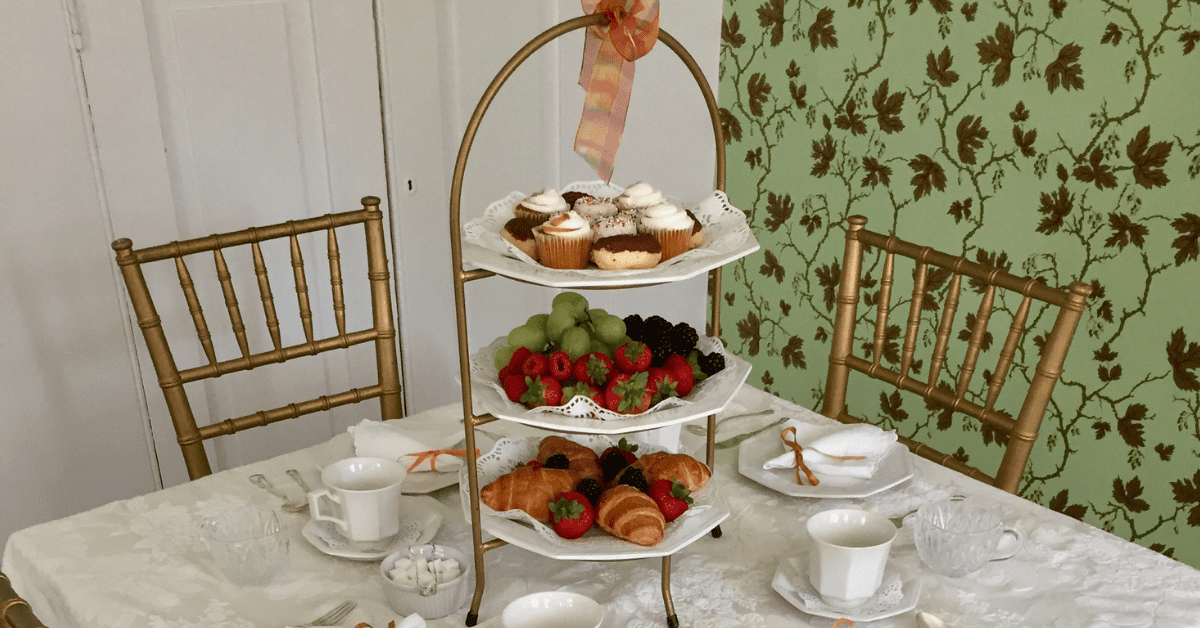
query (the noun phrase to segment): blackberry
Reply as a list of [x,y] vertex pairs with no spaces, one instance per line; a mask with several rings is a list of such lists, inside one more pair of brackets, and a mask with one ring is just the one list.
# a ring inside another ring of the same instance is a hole
[[592,503],[593,507],[597,507],[602,488],[600,482],[593,478],[584,478],[577,485],[576,490],[583,495]]
[[634,487],[643,493],[647,493],[649,489],[649,484],[642,471],[635,467],[628,467],[619,474],[617,478],[617,484],[622,484]]
[[651,367],[661,367],[667,358],[674,353],[669,343],[666,343],[655,346],[651,344],[651,353],[652,357],[651,362]]
[[624,469],[630,464],[623,454],[617,451],[611,451],[601,457],[600,464],[602,471],[602,476],[605,482],[611,482]]
[[725,361],[724,356],[717,352],[707,354],[701,353],[698,358],[698,364],[702,372],[710,376],[724,369],[725,367]]
[[642,327],[643,337],[646,338],[665,337],[673,326],[661,316],[654,315],[646,319]]
[[642,338],[642,334],[644,326],[644,322],[641,316],[637,314],[632,314],[622,319],[626,326],[626,334],[630,339],[640,341]]
[[549,469],[569,469],[570,464],[569,459],[565,454],[559,453],[548,457],[543,464],[543,467]]
[[672,328],[668,337],[672,352],[684,356],[688,355],[695,348],[699,338],[697,331],[690,325],[684,322],[680,322]]

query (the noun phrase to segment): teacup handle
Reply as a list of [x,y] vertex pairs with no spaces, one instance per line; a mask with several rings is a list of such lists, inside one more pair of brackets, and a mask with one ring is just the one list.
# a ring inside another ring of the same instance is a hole
[[1024,536],[1018,531],[1011,528],[1004,528],[1001,533],[1003,539],[1003,536],[1012,536],[1014,539],[1012,551],[1005,555],[996,556],[990,559],[989,562],[994,562],[1006,560],[1016,555],[1020,548]]
[[321,513],[321,497],[341,506],[341,502],[336,496],[326,489],[319,489],[308,494],[310,507],[311,515],[314,520],[335,522],[341,529],[346,529],[346,524],[345,520],[329,515]]

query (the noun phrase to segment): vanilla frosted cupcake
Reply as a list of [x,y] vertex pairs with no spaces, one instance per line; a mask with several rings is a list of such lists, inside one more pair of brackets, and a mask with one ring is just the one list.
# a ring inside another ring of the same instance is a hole
[[619,212],[617,207],[611,200],[589,196],[585,196],[576,200],[572,209],[582,217],[589,220],[594,224],[600,219],[616,215]]
[[546,188],[525,199],[514,207],[514,217],[519,218],[529,218],[543,222],[554,216],[567,212],[570,208],[562,196],[554,188]]
[[637,226],[635,214],[630,211],[619,211],[615,214],[595,220],[592,224],[594,241],[602,238],[620,235],[632,235],[637,233]]
[[661,203],[641,211],[638,216],[638,228],[639,232],[651,234],[657,238],[662,248],[662,254],[661,261],[665,262],[673,257],[688,251],[691,247],[693,229],[695,222],[685,211],[670,203]]
[[542,265],[552,268],[563,269],[584,269],[588,264],[593,232],[589,221],[581,217],[574,210],[555,216],[532,230],[537,243],[539,260]]
[[646,209],[655,205],[665,202],[665,198],[661,192],[646,182],[638,182],[628,187],[616,198],[616,203],[619,208],[637,211]]

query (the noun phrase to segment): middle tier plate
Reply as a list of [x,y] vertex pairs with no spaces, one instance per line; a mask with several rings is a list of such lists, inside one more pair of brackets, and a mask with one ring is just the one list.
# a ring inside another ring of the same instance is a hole
[[579,398],[558,410],[551,408],[528,409],[508,399],[497,379],[497,370],[493,364],[496,351],[507,344],[506,338],[501,337],[471,358],[472,395],[480,410],[500,418],[536,427],[567,432],[615,435],[673,425],[720,412],[725,408],[749,375],[751,368],[749,363],[725,351],[717,339],[701,337],[699,345],[704,352],[720,351],[725,359],[725,368],[696,385],[686,398],[666,401],[661,405],[637,415],[622,415],[606,412],[595,412],[596,405]]

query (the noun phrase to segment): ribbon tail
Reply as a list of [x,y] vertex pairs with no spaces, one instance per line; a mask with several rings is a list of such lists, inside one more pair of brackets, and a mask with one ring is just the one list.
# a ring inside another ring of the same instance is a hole
[[633,84],[634,64],[622,59],[608,40],[602,40],[592,65],[592,72],[588,80],[583,112],[573,148],[596,172],[606,183],[611,180],[617,152],[622,138]]

